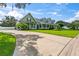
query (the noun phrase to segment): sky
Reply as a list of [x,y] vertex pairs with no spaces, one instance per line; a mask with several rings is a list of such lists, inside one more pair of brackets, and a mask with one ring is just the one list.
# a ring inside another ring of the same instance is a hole
[[15,7],[14,8],[12,12],[12,6],[11,8],[12,4],[10,3],[6,5],[8,6],[5,8],[6,7],[2,7],[4,8],[0,7],[0,19],[1,21],[4,17],[5,16],[13,16],[17,19],[19,20],[23,17],[29,13],[30,13],[34,16],[32,17],[39,18],[51,18],[51,19],[56,21],[63,20],[61,21],[71,22],[77,19],[79,19],[79,3],[33,3],[29,5],[28,6],[27,4],[25,9],[19,9]]

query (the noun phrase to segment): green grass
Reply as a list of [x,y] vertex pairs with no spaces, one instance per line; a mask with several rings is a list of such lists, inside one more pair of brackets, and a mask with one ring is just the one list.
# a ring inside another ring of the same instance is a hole
[[78,30],[30,30],[28,31],[38,32],[45,33],[49,34],[62,36],[67,37],[74,38],[77,34],[78,36],[79,32]]
[[0,32],[0,56],[9,56],[13,55],[14,49],[15,49],[16,39],[13,35],[5,33]]

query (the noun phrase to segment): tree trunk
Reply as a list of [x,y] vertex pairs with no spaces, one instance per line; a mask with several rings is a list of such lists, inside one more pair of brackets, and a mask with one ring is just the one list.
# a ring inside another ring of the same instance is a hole
[[13,3],[12,2],[12,12],[14,8]]

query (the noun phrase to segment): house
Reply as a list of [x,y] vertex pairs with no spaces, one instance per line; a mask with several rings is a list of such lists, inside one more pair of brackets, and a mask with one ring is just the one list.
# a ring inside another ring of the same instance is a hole
[[61,27],[64,29],[71,29],[69,27],[65,26]]
[[28,13],[27,15],[22,18],[19,22],[23,23],[27,23],[28,25],[28,29],[53,29],[53,26],[54,20],[50,20],[47,22],[40,20],[35,19],[31,14],[32,13]]

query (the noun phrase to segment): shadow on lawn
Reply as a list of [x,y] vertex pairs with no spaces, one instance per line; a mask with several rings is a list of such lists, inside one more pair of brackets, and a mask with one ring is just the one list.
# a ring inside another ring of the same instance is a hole
[[37,42],[36,42],[39,38],[43,38],[37,35],[27,35],[17,34],[13,34],[16,36],[17,40],[16,39],[17,44],[16,42],[16,49],[19,45],[21,47],[16,51],[20,52],[19,55],[24,56],[24,55],[31,56],[37,56],[41,54],[38,52]]

